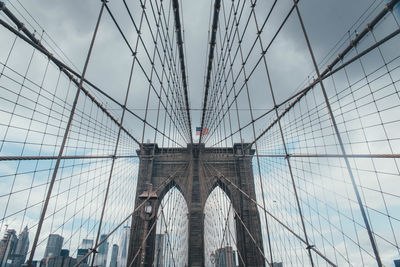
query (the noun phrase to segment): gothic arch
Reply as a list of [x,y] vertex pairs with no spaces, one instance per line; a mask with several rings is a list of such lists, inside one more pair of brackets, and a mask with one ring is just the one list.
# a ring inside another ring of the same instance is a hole
[[154,253],[152,266],[168,266],[172,265],[177,266],[185,266],[188,262],[188,225],[189,221],[187,216],[188,212],[188,205],[180,187],[175,182],[171,182],[163,189],[163,195],[159,197],[157,216],[159,218],[156,222]]
[[[232,253],[225,254],[224,258],[230,262],[236,260],[233,252],[237,250],[236,241],[237,243],[237,234],[235,222],[235,213],[232,200],[231,201],[230,191],[224,183],[217,179],[217,180],[210,189],[210,191],[204,205],[203,211],[204,215],[204,262],[206,267],[214,266],[214,264],[218,264],[219,260],[222,260],[217,256],[220,255],[217,251],[227,251],[228,247],[232,248]],[[224,218],[221,220],[215,220],[215,218]]]
[[171,179],[171,181],[164,186],[158,195],[158,205],[161,203],[165,196],[166,195],[167,195],[169,191],[175,187],[181,194],[185,200],[186,205],[188,205],[188,202],[187,197],[184,191],[178,182],[175,181],[175,179]]
[[[182,195],[188,207],[188,266],[204,266],[204,207],[206,199],[216,187],[220,187],[228,197],[241,220],[235,220],[235,224],[238,250],[244,259],[240,266],[265,266],[264,260],[258,251],[256,246],[262,246],[261,225],[257,206],[246,198],[227,181],[223,178],[217,177],[212,173],[204,171],[201,167],[202,162],[207,162],[212,165],[216,172],[221,174],[252,198],[255,198],[254,178],[252,167],[252,156],[255,152],[250,149],[243,151],[238,148],[248,144],[236,144],[229,148],[207,148],[202,144],[188,144],[187,148],[160,148],[155,144],[143,144],[142,150],[137,152],[140,157],[136,202],[134,206],[138,207],[144,201],[137,196],[148,189],[148,183],[152,184],[154,189],[160,188],[156,202],[161,202],[171,188],[177,188]],[[156,234],[156,229],[149,231],[149,226],[154,222],[155,218],[147,222],[136,213],[132,217],[132,231],[129,249],[129,260],[133,262],[133,267],[142,266],[141,261],[146,266],[151,266],[154,258]],[[142,252],[143,260],[136,257],[138,251]],[[165,181],[174,174],[173,180]],[[246,232],[250,231],[255,241]],[[146,231],[148,238],[144,239]]]

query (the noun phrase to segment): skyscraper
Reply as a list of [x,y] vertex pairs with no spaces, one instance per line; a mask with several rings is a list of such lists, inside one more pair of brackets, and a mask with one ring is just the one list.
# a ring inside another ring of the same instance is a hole
[[93,248],[93,240],[89,239],[83,239],[82,242],[81,248],[84,249],[89,249]]
[[216,250],[215,256],[216,262],[215,260],[216,265],[214,266],[219,267],[235,267],[234,259],[234,255],[233,250],[231,246],[227,246],[223,248],[221,248]]
[[77,260],[76,259],[69,256],[65,258],[63,264],[63,266],[61,267],[73,267],[77,262]]
[[112,250],[110,263],[109,267],[117,267],[117,263],[118,263],[117,261],[119,248],[118,245],[114,244],[113,245]]
[[1,267],[5,267],[10,264],[11,264],[12,260],[12,256],[15,250],[17,243],[18,239],[16,235],[16,231],[12,229],[6,229],[6,231],[3,238],[0,242],[0,265]]
[[77,262],[77,260],[76,259],[69,256],[69,250],[65,249],[62,249],[59,256],[55,257],[51,257],[47,259],[46,258],[47,265],[44,267],[73,267]]
[[[107,257],[108,251],[108,247],[109,243],[106,241],[105,240],[98,248],[98,253],[96,256],[96,265],[99,266],[106,267]],[[100,236],[100,242],[104,240],[105,239],[107,235],[104,234]]]
[[127,258],[129,242],[130,234],[130,226],[124,226],[122,230],[121,237],[121,241],[119,249],[118,262],[118,266],[121,267],[125,267],[127,264]]
[[[89,249],[78,249],[77,254],[77,262],[79,262],[89,251]],[[89,257],[88,259],[87,257],[86,259],[82,261],[82,263],[78,266],[82,267],[86,267],[90,261]]]
[[[80,249],[78,249],[78,255],[80,250],[83,254],[84,253],[84,254],[80,256],[82,257],[90,251],[93,247],[93,240],[91,239],[83,239],[82,242]],[[93,255],[91,254],[85,261],[85,263],[89,264],[93,261],[92,260]],[[81,264],[80,266],[85,266]],[[79,258],[78,261],[79,263]],[[84,250],[85,252],[83,252]]]
[[63,242],[63,237],[57,234],[50,234],[48,238],[48,239],[45,251],[44,258],[50,257],[54,257],[59,256],[62,248]]
[[23,231],[19,234],[18,239],[18,241],[13,255],[12,264],[13,267],[18,267],[22,265],[25,262],[29,247],[29,236],[28,227],[26,226]]
[[[98,249],[98,253],[106,254],[108,250],[108,242],[106,241],[104,242],[100,245]],[[107,235],[106,234],[102,234],[100,237],[100,242],[104,240],[105,239]]]
[[60,256],[67,257],[69,257],[69,250],[67,249],[62,249],[60,253]]

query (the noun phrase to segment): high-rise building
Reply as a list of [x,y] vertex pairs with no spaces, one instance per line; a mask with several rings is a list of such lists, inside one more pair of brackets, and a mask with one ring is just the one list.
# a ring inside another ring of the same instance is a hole
[[129,244],[130,232],[130,226],[124,226],[122,229],[120,246],[119,246],[118,265],[120,267],[126,267],[127,263],[128,248]]
[[118,255],[118,251],[119,249],[118,245],[114,244],[113,244],[112,248],[110,264],[109,267],[117,267],[118,260],[117,262]]
[[227,246],[223,248],[221,248],[216,250],[215,257],[215,259],[216,267],[235,267],[234,255],[233,250],[231,246]]
[[[89,249],[84,249],[80,248],[82,249],[78,249],[77,254],[77,262],[79,262],[89,251]],[[82,261],[82,263],[78,266],[82,267],[86,267],[90,265],[87,264],[91,261],[89,260],[91,259],[87,258],[86,259]]]
[[50,257],[47,259],[47,263],[46,267],[56,267],[63,266],[63,263],[64,257],[63,257],[59,255],[59,256],[54,257]]
[[44,258],[53,257],[59,256],[62,248],[64,238],[61,236],[57,234],[50,234],[48,238],[48,239],[45,251]]
[[[105,240],[98,248],[98,252],[96,255],[96,266],[99,266],[106,267],[107,257],[108,251],[108,247],[109,243],[106,241]],[[104,240],[105,239],[107,235],[104,234],[100,236],[100,242]]]
[[13,267],[17,267],[21,266],[25,262],[29,247],[29,236],[28,227],[26,226],[23,231],[19,234],[18,239],[18,241],[15,250],[13,254],[12,265]]
[[163,234],[156,234],[155,245],[155,255],[154,266],[157,267],[163,267],[164,265],[163,257],[165,241],[165,235]]
[[77,263],[76,259],[73,258],[69,256],[69,250],[65,249],[62,249],[59,256],[55,257],[50,257],[47,259],[46,260],[46,267],[72,267]]
[[16,235],[16,231],[12,229],[6,229],[5,233],[2,240],[0,242],[0,265],[1,267],[5,267],[11,265],[12,261],[12,257],[16,248],[18,239]]
[[66,257],[64,260],[62,267],[72,267],[76,265],[77,261],[75,258],[70,257]]
[[[104,241],[104,242],[100,247],[101,252],[103,256],[103,265],[101,266],[106,267],[107,261],[108,251],[109,247],[109,243],[108,241]],[[102,234],[100,240],[103,241],[108,236],[104,234],[103,236]]]
[[[100,245],[98,249],[98,253],[101,253],[106,254],[108,250],[108,242],[106,241],[104,242]],[[102,234],[100,237],[100,242],[102,242],[107,236],[106,234]]]
[[23,255],[15,254],[11,256],[11,264],[9,264],[6,266],[13,267],[19,267],[23,265],[25,261],[26,256],[25,258]]
[[69,257],[69,250],[67,249],[62,249],[60,253],[60,256],[67,257]]
[[[89,250],[93,248],[93,240],[91,239],[83,239],[82,242],[80,249],[84,250],[88,250],[87,251],[85,254],[89,252]],[[93,261],[92,260],[93,255],[91,254],[86,260],[85,262],[89,264]],[[81,264],[80,266],[85,266]],[[79,259],[78,260],[79,262]]]
[[40,267],[41,265],[40,266],[41,262],[42,261],[34,260],[33,260],[31,264],[31,267]]
[[82,242],[81,248],[84,249],[89,249],[93,248],[93,240],[91,239],[83,239]]

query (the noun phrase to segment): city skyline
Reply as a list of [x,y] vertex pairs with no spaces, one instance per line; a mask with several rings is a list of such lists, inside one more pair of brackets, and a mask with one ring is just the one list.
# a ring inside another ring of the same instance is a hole
[[[73,257],[68,249],[64,248],[64,237],[58,234],[50,234],[48,237],[43,258],[33,261],[33,266],[44,267],[58,267],[62,266],[67,267],[73,267],[93,246],[93,239],[82,238],[81,247],[75,252],[77,257]],[[17,232],[13,229],[6,228],[2,238],[0,241],[0,267],[21,267],[26,262],[29,248],[29,235],[28,226],[26,226],[21,233],[17,234]],[[110,247],[108,241],[104,241],[99,247],[94,266],[101,267],[115,267],[120,266],[120,260],[124,260],[124,254],[120,254],[118,245],[114,244]],[[125,226],[124,238],[118,241],[121,244],[126,244],[126,237],[129,242],[129,233],[127,237],[127,229]],[[90,258],[83,261],[85,262],[79,266],[85,267],[90,265]],[[102,241],[108,236],[105,234],[100,235],[100,241]]]
[[27,256],[29,245],[29,237],[28,226],[25,226],[24,230],[17,236],[17,232],[13,229],[6,228],[3,238],[0,241],[0,267],[19,267],[24,263]]
[[69,266],[81,261],[80,266],[125,267],[151,264],[212,267],[211,255],[218,265],[233,265],[232,259],[245,266],[276,265],[388,266],[399,258],[400,210],[399,178],[400,174],[400,49],[400,0],[274,1],[184,0],[146,1],[85,1],[41,0],[40,4],[27,0],[0,0],[0,267],[17,267],[27,261],[37,267]]

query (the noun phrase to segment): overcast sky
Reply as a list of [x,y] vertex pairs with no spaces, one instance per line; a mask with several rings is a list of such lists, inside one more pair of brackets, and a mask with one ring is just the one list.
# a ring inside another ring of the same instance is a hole
[[[26,19],[26,26],[31,29],[28,20],[37,31],[36,35],[39,39],[42,33],[36,22],[41,25],[71,61],[66,63],[78,71],[82,71],[94,27],[100,8],[101,1],[95,0],[42,0],[38,1],[26,0],[8,0],[8,6],[22,20]],[[299,4],[301,12],[317,62],[321,62],[338,41],[349,32],[354,37],[355,28],[351,28],[372,4],[372,17],[383,8],[384,1],[370,0],[302,0]],[[297,18],[294,12],[266,55],[269,67],[273,87],[278,103],[286,99],[312,79],[313,65]],[[183,18],[186,58],[193,133],[196,126],[200,126],[201,112],[204,88],[205,65],[207,59],[210,12],[213,2],[201,0],[180,0]],[[132,55],[109,16],[105,11],[102,19],[86,78],[123,104],[128,81]],[[273,107],[264,69],[261,64],[248,83],[252,106],[257,116]],[[149,86],[142,72],[135,70],[131,90],[128,101],[128,107],[143,118]],[[110,0],[109,6],[130,44],[134,46],[137,36],[121,0]],[[292,0],[280,0],[262,36],[264,44],[268,42],[290,8]],[[19,40],[16,50],[8,63],[11,68],[23,73],[32,48],[27,46],[23,48]],[[42,60],[34,62],[27,76],[39,84],[47,61],[43,56]],[[143,123],[129,115],[123,124],[136,138],[141,139]],[[1,63],[6,61],[8,50],[12,45],[13,37],[2,28],[0,39],[2,46],[0,53]],[[269,147],[283,154],[280,136],[272,132],[270,139],[260,140],[260,146],[267,151]],[[259,0],[255,10],[259,23],[265,18],[272,1]],[[19,167],[2,165],[0,173],[11,180],[2,180],[3,184],[10,186],[14,172],[23,172]],[[242,48],[246,53],[256,36],[256,30],[251,19]],[[268,167],[274,165],[278,170],[275,178],[280,183],[279,161],[273,164],[267,160],[263,163],[263,180],[273,176]],[[138,1],[128,1],[135,21],[138,24],[142,10]],[[121,114],[121,108],[117,108],[108,100],[91,91],[118,118]],[[151,69],[143,47],[139,45],[138,58],[147,72]],[[151,55],[154,47],[148,29],[144,27],[142,37]],[[248,73],[261,51],[257,45],[248,63]],[[247,97],[243,91],[238,98],[239,108],[248,109]],[[294,130],[289,128],[289,133],[294,135],[290,149],[297,150],[298,140],[306,137],[293,134]],[[273,116],[256,122],[256,132],[262,131]],[[113,148],[111,140],[104,149],[84,151],[86,153],[114,153],[106,149]],[[149,108],[157,109],[158,102],[154,93],[150,93]],[[251,120],[249,111],[242,111],[240,121],[243,125]],[[156,125],[156,111],[150,110],[147,118],[150,123]],[[244,132],[245,142],[253,139],[253,134],[249,126]],[[225,1],[225,9],[221,8],[220,23],[223,23],[223,12],[228,12],[231,1]],[[127,145],[122,153],[133,153],[137,145]],[[19,138],[23,141],[25,132],[20,130],[21,137],[8,134],[4,139]],[[304,147],[296,151],[315,149],[306,139]],[[4,204],[12,189],[4,187]],[[44,35],[44,45],[50,45],[54,48],[56,44],[49,42],[48,36]],[[17,148],[1,151],[5,154],[17,154]],[[153,138],[153,132],[146,130],[144,140]],[[48,80],[56,81],[58,72],[48,75]],[[326,175],[333,179],[336,173],[327,168]],[[322,69],[337,55],[337,51],[322,65]],[[126,164],[126,169],[137,168],[136,162]],[[381,32],[388,33],[392,28],[385,29],[386,25],[383,21]],[[28,127],[14,118],[15,124],[21,128]],[[151,19],[151,8],[147,5],[146,12]],[[234,68],[236,72],[241,65],[237,60]],[[336,144],[331,135],[325,139]],[[370,162],[365,162],[360,166],[368,168]],[[249,15],[249,9],[245,9],[244,18]],[[107,172],[102,172],[103,178],[107,180]],[[364,16],[365,20],[370,22],[371,16]],[[337,172],[339,177],[342,170],[339,166]],[[234,130],[239,126],[233,120]],[[30,224],[34,224],[36,218],[31,218]],[[30,180],[33,176],[26,175],[25,179]],[[348,44],[346,37],[341,44]],[[51,144],[52,139],[42,141]],[[284,210],[280,205],[276,212]],[[270,192],[278,191],[272,186]],[[102,119],[93,116],[94,121]],[[337,189],[339,194],[344,186]],[[217,43],[217,51],[222,48]],[[374,201],[381,196],[376,194]],[[239,141],[237,134],[234,142]],[[386,50],[393,52],[393,47]],[[36,217],[40,210],[35,210]],[[364,246],[369,246],[367,239]],[[51,155],[51,151],[43,151]],[[337,77],[338,83],[343,82]],[[159,135],[156,142],[160,143]],[[243,23],[238,29],[243,29]],[[21,186],[27,188],[26,183]],[[387,261],[391,261],[391,254]],[[381,152],[380,148],[373,147]],[[284,173],[285,178],[290,177]]]
[[[25,7],[61,48],[81,72],[100,5],[100,1],[80,1],[42,0],[39,5],[37,1],[20,0]],[[380,1],[368,0],[339,0],[335,1],[321,0],[300,1],[300,7],[307,30],[318,62],[328,53],[333,46],[348,30],[371,4]],[[192,122],[192,128],[200,125],[204,86],[205,66],[208,46],[207,42],[212,1],[185,0],[180,2],[183,13],[184,31],[189,87]],[[130,53],[110,19],[108,14],[104,14],[87,76],[91,81],[103,90],[122,102],[127,82],[130,65]],[[291,95],[313,70],[308,52],[296,17],[292,15],[276,42],[267,58],[270,63],[272,79],[275,85],[278,102]],[[265,78],[260,78],[256,73],[249,83],[254,107],[265,110],[271,108],[272,104],[267,87],[259,85],[265,84]],[[131,43],[135,43],[136,35],[121,1],[110,1],[109,5]],[[292,1],[278,1],[276,9],[271,19],[271,26],[266,27],[265,32],[273,32],[286,13]],[[132,109],[143,109],[148,85],[135,87],[132,91],[134,95],[128,102],[128,106]],[[256,11],[259,21],[263,20],[271,4],[270,1],[258,1]],[[137,5],[132,4],[132,12],[137,22],[141,11]],[[248,38],[253,41],[256,35],[254,26],[250,25],[248,32]],[[17,1],[9,1],[17,7],[21,8]],[[141,78],[137,77],[135,83],[140,83]],[[250,120],[244,115],[243,122]],[[139,54],[143,55],[143,51],[139,49]],[[255,54],[260,54],[258,48]],[[142,34],[146,40],[146,33]]]

